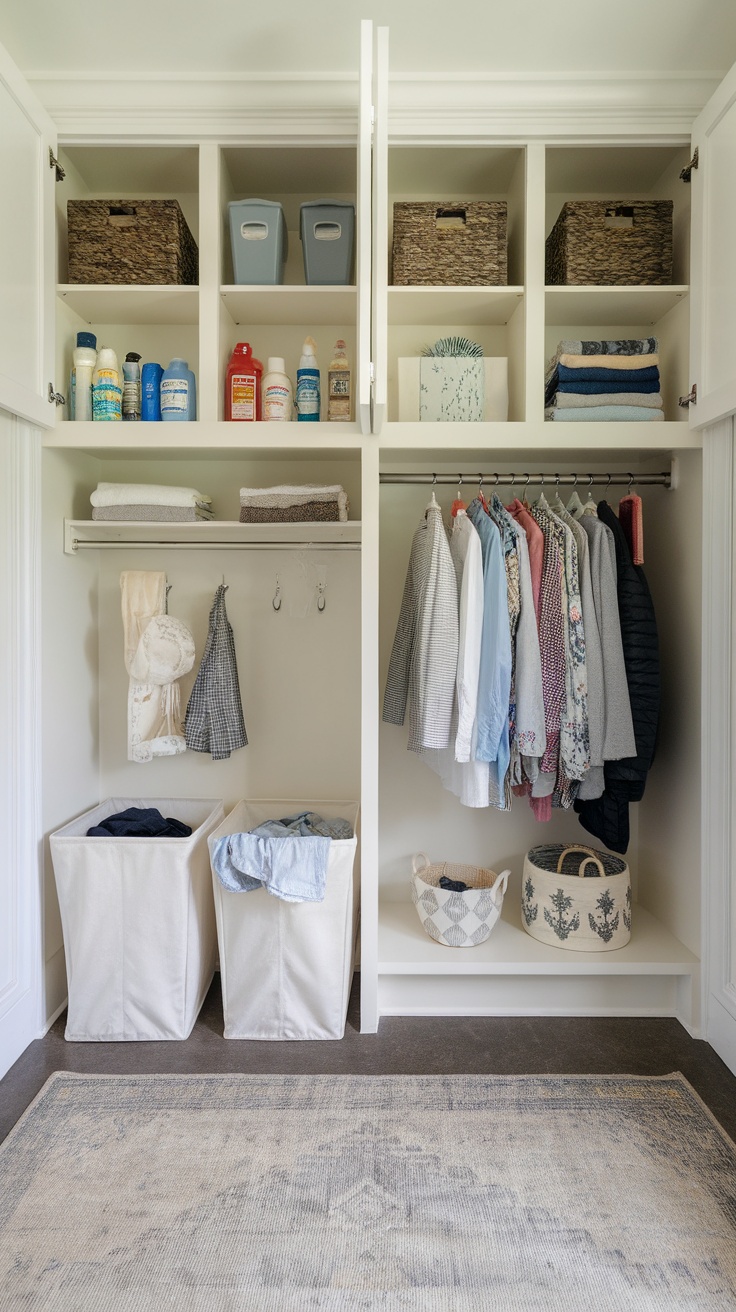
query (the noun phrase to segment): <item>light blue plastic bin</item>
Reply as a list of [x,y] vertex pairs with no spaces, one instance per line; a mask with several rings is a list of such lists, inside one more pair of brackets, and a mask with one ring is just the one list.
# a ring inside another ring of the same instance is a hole
[[283,283],[284,268],[288,249],[287,230],[281,203],[260,199],[250,199],[228,203],[234,278],[235,284],[270,285]]
[[309,285],[347,285],[351,283],[354,244],[355,208],[353,204],[323,200],[304,202],[300,208],[300,233],[303,249],[305,280]]

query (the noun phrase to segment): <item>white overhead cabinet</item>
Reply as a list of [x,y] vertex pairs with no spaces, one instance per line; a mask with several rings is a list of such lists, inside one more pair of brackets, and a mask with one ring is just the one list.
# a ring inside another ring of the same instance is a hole
[[[61,417],[43,437],[43,832],[47,834],[106,796],[213,796],[232,804],[245,797],[361,797],[362,1027],[373,1031],[384,1014],[676,1014],[693,1033],[710,1035],[700,989],[700,963],[711,940],[712,835],[730,860],[726,822],[729,753],[730,555],[732,440],[729,419],[714,441],[701,425],[736,410],[728,395],[733,254],[716,255],[716,234],[728,248],[730,158],[725,110],[700,137],[700,167],[688,185],[679,178],[693,151],[686,133],[664,137],[642,121],[601,141],[581,119],[568,134],[455,130],[440,104],[394,121],[388,73],[388,33],[363,23],[353,106],[338,127],[299,118],[299,85],[279,116],[177,138],[154,121],[133,139],[110,123],[109,145],[94,126],[58,143],[66,180],[56,185],[59,258],[54,389],[65,391],[75,333],[90,328],[105,345],[163,363],[183,354],[198,377],[198,418],[193,424],[80,424]],[[537,842],[586,840],[575,814],[559,812],[542,828],[521,799],[510,813],[464,809],[406,744],[406,730],[380,723],[382,694],[413,534],[428,501],[428,488],[413,480],[436,473],[442,507],[448,511],[461,475],[468,501],[479,479],[513,475],[516,489],[574,475],[616,504],[631,476],[668,475],[644,491],[645,569],[656,607],[661,649],[662,707],[657,754],[642,803],[632,807],[630,865],[635,899],[630,943],[618,951],[594,955],[551,948],[523,932],[520,911],[523,854]],[[235,635],[249,745],[224,763],[193,753],[141,767],[127,762],[118,575],[129,568],[166,569],[172,612],[191,626],[201,653],[211,597],[223,576]],[[177,198],[200,248],[198,286],[70,285],[65,264],[67,198],[146,199]],[[565,200],[671,200],[674,218],[673,275],[667,286],[550,286],[545,283],[545,240]],[[544,364],[561,339],[652,336],[660,342],[664,423],[548,423],[544,414]],[[506,204],[509,269],[501,286],[396,285],[391,264],[394,204],[414,201],[451,209],[480,200]],[[224,373],[233,345],[248,340],[261,360],[282,355],[293,379],[305,334],[315,337],[324,378],[335,338],[345,338],[353,371],[353,416],[346,423],[234,423],[223,420]],[[507,365],[508,418],[453,424],[407,418],[400,393],[401,362],[449,335],[467,336]],[[410,901],[411,857],[422,850],[432,859],[513,870],[502,918],[484,944],[461,952],[428,938]],[[181,536],[90,525],[89,494],[99,480],[187,484],[213,495],[216,522]],[[238,488],[284,482],[342,483],[349,495],[351,525],[340,532],[242,533],[238,525]],[[237,285],[226,224],[230,200],[257,197],[282,203],[290,242],[283,285]],[[349,285],[313,286],[305,281],[298,230],[300,204],[311,199],[356,204],[355,276]],[[47,1015],[64,1001],[64,963],[51,869],[46,872],[45,940]],[[724,946],[723,1006],[736,1035],[736,995]],[[701,659],[701,634],[711,615],[725,646]],[[718,537],[702,515],[716,486],[720,492]],[[30,274],[47,293],[49,276],[29,260]],[[714,210],[700,209],[704,181],[712,189]],[[698,406],[678,405],[697,382]]]

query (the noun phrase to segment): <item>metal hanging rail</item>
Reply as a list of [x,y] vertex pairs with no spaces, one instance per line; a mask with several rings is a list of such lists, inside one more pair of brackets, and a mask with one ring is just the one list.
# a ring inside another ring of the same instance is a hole
[[627,486],[632,487],[663,486],[669,489],[676,487],[676,476],[674,467],[668,471],[657,473],[637,473],[633,472],[564,474],[552,473],[530,473],[526,472],[502,474],[496,473],[463,472],[454,474],[418,473],[380,473],[380,484],[415,485],[441,485],[456,486],[468,484],[486,485],[492,489],[496,487],[558,486],[579,487],[583,489],[594,486]]

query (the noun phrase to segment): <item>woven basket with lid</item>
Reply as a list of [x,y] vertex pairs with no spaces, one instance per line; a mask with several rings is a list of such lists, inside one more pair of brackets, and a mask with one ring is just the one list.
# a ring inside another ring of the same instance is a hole
[[582,845],[547,844],[535,847],[526,854],[522,879],[522,925],[531,936],[547,944],[568,950],[594,952],[609,951],[623,946],[629,941],[631,930],[631,881],[628,866],[620,857]]

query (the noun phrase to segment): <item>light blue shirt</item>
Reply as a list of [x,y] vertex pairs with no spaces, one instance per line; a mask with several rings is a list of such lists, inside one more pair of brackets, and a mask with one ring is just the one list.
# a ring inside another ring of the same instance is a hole
[[507,585],[503,546],[499,530],[476,497],[466,512],[479,533],[482,547],[484,603],[481,649],[481,663],[476,717],[477,721],[476,759],[495,763],[494,773],[502,786],[510,761],[509,736],[509,708],[512,658],[508,608]]

